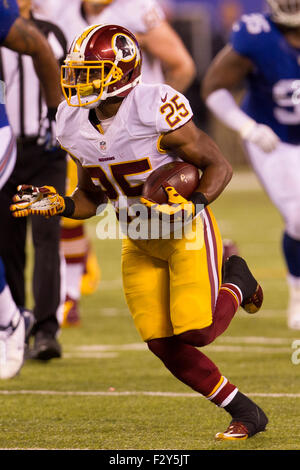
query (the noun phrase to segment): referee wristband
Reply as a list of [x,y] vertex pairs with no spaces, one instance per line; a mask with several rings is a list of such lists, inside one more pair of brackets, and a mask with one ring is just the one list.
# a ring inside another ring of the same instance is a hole
[[196,215],[204,209],[209,203],[207,199],[203,193],[199,192],[195,192],[190,196],[189,200],[194,203],[195,209],[195,215]]
[[62,216],[71,218],[73,215],[75,211],[75,204],[72,198],[70,197],[64,197],[65,208],[63,212],[59,214]]

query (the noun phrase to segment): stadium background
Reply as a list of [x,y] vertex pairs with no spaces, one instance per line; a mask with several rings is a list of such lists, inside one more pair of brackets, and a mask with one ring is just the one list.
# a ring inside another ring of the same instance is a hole
[[[285,312],[287,295],[285,281],[286,272],[280,249],[282,221],[260,186],[248,165],[239,141],[233,133],[219,124],[207,114],[200,99],[200,85],[203,74],[214,55],[226,41],[232,22],[242,13],[264,11],[264,0],[206,0],[200,1],[163,1],[169,20],[181,36],[195,59],[197,66],[197,79],[189,93],[198,123],[214,137],[234,167],[235,174],[229,187],[213,206],[224,237],[234,239],[238,244],[240,253],[246,258],[263,285],[265,296],[265,305],[258,317],[239,313],[225,334],[205,350],[230,379],[265,409],[270,419],[268,432],[242,443],[214,443],[214,434],[228,425],[228,417],[210,404],[198,398],[186,387],[175,380],[147,350],[135,330],[122,294],[120,268],[120,240],[99,240],[96,235],[97,217],[88,222],[88,231],[95,247],[102,271],[102,277],[98,291],[94,295],[81,298],[82,326],[63,330],[60,337],[64,352],[63,359],[43,364],[28,361],[16,379],[0,384],[0,395],[5,403],[1,412],[0,448],[33,449],[206,449],[299,450],[299,440],[295,431],[299,428],[299,368],[297,355],[292,359],[297,333],[287,330]],[[30,281],[32,265],[28,265],[28,294],[30,300]],[[28,257],[32,254],[31,243],[28,239]],[[242,95],[242,89],[236,96],[238,101]]]
[[[230,162],[236,167],[247,167],[248,163],[242,146],[236,134],[215,120],[205,108],[199,95],[201,81],[209,64],[217,53],[225,44],[230,34],[232,25],[241,15],[266,11],[266,4],[264,0],[172,0],[164,0],[163,3],[169,20],[180,35],[195,61],[197,69],[197,78],[187,93],[195,112],[198,125],[209,133],[219,145]],[[237,101],[242,98],[243,90],[235,92]]]

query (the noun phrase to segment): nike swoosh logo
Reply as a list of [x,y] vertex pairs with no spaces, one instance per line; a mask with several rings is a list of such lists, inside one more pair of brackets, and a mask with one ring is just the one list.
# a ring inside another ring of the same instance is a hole
[[163,103],[166,102],[167,98],[167,92],[164,98],[161,98],[161,100]]

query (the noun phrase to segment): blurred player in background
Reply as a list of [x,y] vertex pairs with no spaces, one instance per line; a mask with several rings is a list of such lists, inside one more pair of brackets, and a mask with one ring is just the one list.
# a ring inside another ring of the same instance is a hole
[[[56,108],[61,100],[61,91],[59,87],[59,72],[58,65],[47,42],[41,33],[35,28],[33,24],[20,17],[18,5],[16,0],[0,0],[0,45],[21,54],[30,55],[37,75],[41,82],[48,108]],[[16,305],[6,280],[5,269],[9,267],[10,259],[6,260],[4,266],[2,257],[12,248],[12,241],[8,240],[6,245],[1,239],[0,248],[1,252],[0,263],[0,379],[6,379],[15,376],[21,368],[23,362],[25,338],[28,333],[33,322],[33,317],[30,313]],[[5,88],[4,83],[1,79],[0,124],[0,190],[4,186],[13,171],[17,155],[15,140],[7,116],[5,106]],[[6,231],[6,225],[2,231]]]
[[82,11],[88,25],[104,23],[122,25],[134,33],[138,40],[142,50],[143,58],[142,79],[144,83],[166,83],[182,93],[189,87],[195,76],[195,65],[192,58],[184,46],[182,41],[178,35],[166,20],[164,12],[156,0],[82,0]]
[[[67,0],[63,2],[57,1],[56,10],[53,10],[53,0],[49,4],[49,12],[69,38],[70,44],[76,34],[88,25],[106,23],[122,25],[132,31],[137,37],[142,48],[143,60],[142,80],[146,83],[160,83],[165,82],[182,93],[187,89],[195,77],[195,66],[193,60],[177,34],[166,20],[163,10],[156,0]],[[62,326],[78,325],[80,321],[79,308],[78,304],[81,293],[92,293],[97,286],[100,274],[96,258],[91,248],[91,243],[85,233],[83,222],[63,218],[62,245],[66,260],[66,285],[67,293]],[[70,158],[68,165],[68,183],[67,194],[71,194],[77,183],[77,172],[74,163]],[[47,6],[47,0],[41,4],[40,0],[35,0],[38,7],[45,10]],[[81,278],[86,269],[88,274]]]
[[[234,25],[230,41],[215,59],[208,71],[203,86],[203,95],[209,109],[228,126],[238,132],[244,142],[251,164],[269,196],[280,212],[285,222],[285,229],[283,237],[283,251],[288,269],[289,301],[287,316],[288,326],[292,329],[300,329],[300,168],[300,86],[300,0],[268,0],[271,14],[259,14],[243,15],[240,21]],[[232,92],[247,80],[247,92],[240,109],[233,98]]]
[[[7,111],[9,120],[17,140],[17,161],[13,172],[0,194],[0,216],[7,230],[0,232],[0,243],[5,249],[2,256],[7,266],[7,278],[15,301],[20,305],[25,305],[25,281],[27,221],[14,219],[9,210],[9,203],[15,191],[17,181],[32,182],[37,185],[49,184],[59,188],[64,194],[66,177],[66,153],[60,147],[56,139],[55,122],[56,107],[47,107],[43,98],[40,85],[34,70],[31,58],[3,49],[0,55],[1,70],[7,83]],[[59,329],[58,310],[62,303],[60,240],[60,220],[50,220],[40,217],[32,219],[31,228],[34,253],[32,286],[34,305],[33,312],[36,320],[32,333],[34,340],[33,348],[28,350],[28,356],[32,359],[48,360],[57,357],[61,357],[61,347],[57,339]],[[32,22],[48,40],[57,59],[62,61],[67,51],[66,40],[61,30],[54,24],[33,16],[31,0],[18,0],[21,16]],[[51,83],[51,87],[58,85]]]
[[[124,292],[137,329],[149,348],[177,378],[231,415],[231,423],[227,430],[216,435],[221,440],[243,440],[265,429],[268,420],[263,411],[223,376],[213,362],[197,348],[208,344],[225,331],[240,305],[249,313],[257,311],[262,303],[262,291],[242,258],[235,256],[226,261],[222,281],[222,242],[215,218],[208,205],[218,197],[231,179],[231,167],[212,140],[193,123],[191,107],[184,95],[166,84],[141,84],[141,51],[134,35],[122,26],[106,25],[94,25],[75,38],[65,62],[62,84],[66,101],[59,106],[57,117],[57,133],[60,143],[76,161],[79,184],[71,197],[62,197],[52,188],[21,187],[10,209],[15,217],[34,215],[54,216],[58,215],[80,219],[92,217],[103,210],[109,198],[119,215],[126,194],[126,212],[134,209],[134,204],[139,203],[138,212],[150,208],[159,218],[166,212],[181,221],[184,213],[189,214],[192,226],[201,228],[194,249],[186,250],[187,237],[180,237],[138,239],[131,237],[123,238],[122,263]],[[143,185],[150,173],[165,163],[182,159],[198,167],[203,172],[198,188],[187,201],[171,187],[166,188],[169,204],[157,204],[141,197]]]

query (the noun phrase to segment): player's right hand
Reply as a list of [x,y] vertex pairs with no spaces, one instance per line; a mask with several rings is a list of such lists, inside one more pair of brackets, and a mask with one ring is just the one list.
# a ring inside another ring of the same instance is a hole
[[31,215],[42,215],[47,218],[59,214],[63,212],[65,208],[64,198],[57,193],[55,188],[51,186],[46,186],[38,187],[30,185],[19,185],[17,188],[17,192],[13,199],[14,204],[10,205],[10,209],[14,217],[25,217]]
[[143,197],[140,198],[140,201],[150,209],[154,211],[159,217],[160,219],[165,215],[172,217],[173,222],[177,222],[186,221],[190,220],[195,214],[195,207],[192,201],[187,200],[177,192],[175,188],[165,183],[164,187],[168,198],[168,202],[163,204],[159,204],[147,198]]
[[267,153],[269,153],[275,150],[279,142],[279,138],[278,137],[269,126],[263,124],[259,124],[253,121],[253,125],[247,127],[247,129],[242,129],[240,133],[242,138],[258,146],[262,150]]

